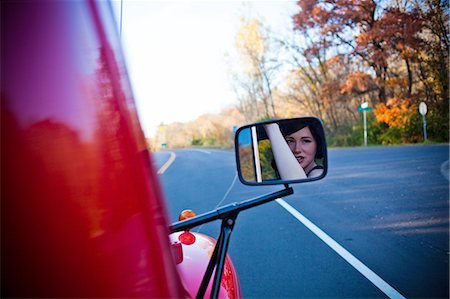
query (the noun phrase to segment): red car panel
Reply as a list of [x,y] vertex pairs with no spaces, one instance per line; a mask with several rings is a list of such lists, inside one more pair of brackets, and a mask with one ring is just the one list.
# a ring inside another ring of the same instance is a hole
[[1,172],[2,296],[10,297],[186,297],[172,258],[168,236],[168,224],[160,190],[139,123],[111,11],[106,1],[2,1],[1,14]]
[[[176,256],[177,268],[182,278],[186,289],[190,294],[192,298],[196,297],[198,291],[205,272],[216,245],[216,240],[204,234],[187,231],[185,232],[177,232],[170,235],[172,246]],[[219,298],[238,299],[242,297],[239,279],[234,266],[231,260],[227,255],[224,266],[220,289],[218,296]],[[208,287],[205,293],[205,298],[210,298],[211,289],[214,278],[214,272]]]

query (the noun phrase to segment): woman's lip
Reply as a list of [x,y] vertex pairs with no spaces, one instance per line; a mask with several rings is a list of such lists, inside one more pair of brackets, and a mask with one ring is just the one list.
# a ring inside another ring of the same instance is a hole
[[305,159],[303,158],[305,157],[299,156],[295,158],[299,161],[297,162],[301,162]]

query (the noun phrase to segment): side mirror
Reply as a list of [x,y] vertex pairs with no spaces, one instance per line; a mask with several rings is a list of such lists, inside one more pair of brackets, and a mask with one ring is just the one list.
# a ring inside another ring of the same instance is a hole
[[241,182],[247,185],[265,185],[288,184],[319,180],[326,176],[328,164],[325,135],[322,123],[317,117],[303,117],[299,118],[275,120],[247,125],[237,129],[235,137],[235,150],[238,174]]

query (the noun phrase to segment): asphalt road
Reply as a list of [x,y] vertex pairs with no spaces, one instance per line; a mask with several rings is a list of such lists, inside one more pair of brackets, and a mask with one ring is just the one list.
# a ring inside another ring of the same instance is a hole
[[[245,298],[378,298],[403,296],[407,298],[449,298],[449,192],[448,169],[449,145],[412,146],[378,147],[329,150],[329,173],[322,181],[294,185],[295,194],[284,199],[294,210],[313,224],[311,229],[301,222],[276,201],[242,212],[239,216],[231,238],[229,253],[238,272]],[[160,177],[168,205],[171,220],[176,221],[179,212],[187,207],[201,214],[222,205],[243,200],[283,188],[282,186],[250,187],[242,185],[236,177],[234,152],[225,150],[186,149],[173,151],[175,159]],[[170,151],[154,153],[154,162],[156,171],[170,158]],[[205,225],[195,230],[214,236],[218,235],[220,222]]]

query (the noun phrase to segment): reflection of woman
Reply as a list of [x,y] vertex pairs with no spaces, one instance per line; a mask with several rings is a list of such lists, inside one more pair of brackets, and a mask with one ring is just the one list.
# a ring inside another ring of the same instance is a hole
[[275,123],[264,125],[265,130],[270,141],[274,158],[278,167],[275,167],[279,175],[282,180],[293,180],[302,179],[307,177],[304,170],[295,157],[292,153],[281,132],[279,126]]
[[[276,124],[270,124],[265,126],[266,131],[271,143],[274,156],[276,168],[282,180],[295,179],[299,179],[307,177],[315,177],[320,176],[323,172],[323,167],[316,164],[316,159],[323,158],[323,154],[320,135],[316,127],[311,124],[301,122],[291,123],[281,124],[281,128]],[[298,170],[298,165],[301,165],[301,171]],[[285,176],[285,171],[291,176]],[[291,174],[296,172],[296,175]]]

